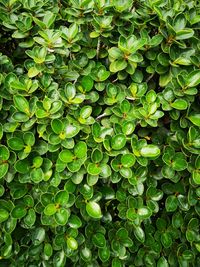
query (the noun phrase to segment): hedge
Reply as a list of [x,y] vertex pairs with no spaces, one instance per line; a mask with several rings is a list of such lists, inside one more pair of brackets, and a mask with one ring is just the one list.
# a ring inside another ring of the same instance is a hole
[[0,267],[7,267],[135,267],[191,267],[200,267],[200,234],[199,229],[200,201],[200,99],[199,95],[200,73],[200,2],[192,0],[29,0],[0,0],[0,190]]

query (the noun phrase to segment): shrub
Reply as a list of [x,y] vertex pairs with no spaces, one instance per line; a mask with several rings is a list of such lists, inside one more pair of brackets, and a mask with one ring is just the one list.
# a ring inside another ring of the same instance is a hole
[[0,133],[0,266],[7,267],[23,266],[32,267],[62,267],[66,266],[107,267],[140,266],[177,267],[200,266],[200,236],[199,231],[200,199],[200,102],[198,90],[200,82],[200,47],[199,43],[200,15],[199,1],[125,0],[1,0],[0,5],[0,114],[1,118]]

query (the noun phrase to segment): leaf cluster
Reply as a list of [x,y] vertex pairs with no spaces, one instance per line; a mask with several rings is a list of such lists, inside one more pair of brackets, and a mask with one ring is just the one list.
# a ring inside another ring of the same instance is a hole
[[200,101],[199,93],[200,79],[200,2],[195,0],[177,1],[157,0],[57,0],[0,0],[0,267],[68,267],[196,267],[200,266],[200,234],[199,230],[200,202]]

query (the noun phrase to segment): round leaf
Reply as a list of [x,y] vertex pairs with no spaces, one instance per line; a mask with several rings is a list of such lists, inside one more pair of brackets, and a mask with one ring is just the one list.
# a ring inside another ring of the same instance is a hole
[[44,210],[44,214],[48,216],[50,216],[56,213],[57,210],[55,204],[51,203],[47,205]]
[[160,155],[160,149],[158,148],[159,147],[151,144],[149,145],[147,145],[143,147],[142,148],[140,151],[141,156],[146,157],[156,157]]
[[87,146],[85,142],[81,141],[80,141],[75,145],[74,149],[74,153],[77,158],[84,158],[87,154]]
[[13,138],[8,139],[8,146],[12,149],[18,151],[22,150],[24,148],[24,144],[22,139],[15,137],[11,137]]
[[171,108],[172,107],[178,110],[183,110],[187,109],[188,105],[187,101],[183,99],[177,99],[171,104]]
[[54,216],[55,216],[55,220],[57,224],[62,225],[66,225],[67,222],[70,214],[69,215],[69,211],[66,209],[62,208],[60,209],[56,212]]
[[113,136],[111,140],[111,143],[112,149],[116,150],[120,150],[121,149],[125,146],[126,142],[126,138],[125,135],[121,134],[116,134],[118,135]]
[[173,196],[168,196],[165,203],[166,210],[169,212],[172,212],[176,210],[178,206],[178,201],[177,197],[172,195]]
[[61,151],[59,155],[59,159],[63,162],[66,163],[72,162],[74,157],[74,156],[70,150],[66,150],[66,149],[62,151]]
[[69,195],[68,191],[61,190],[63,191],[59,191],[55,196],[55,202],[60,205],[65,205],[67,204],[69,199]]
[[7,210],[0,208],[0,223],[1,223],[7,220],[9,216],[9,212]]
[[100,219],[102,216],[101,209],[98,203],[97,203],[93,201],[89,202],[86,205],[86,210],[89,216],[96,219]]
[[136,160],[134,155],[132,154],[124,154],[123,156],[122,154],[121,161],[121,162],[124,167],[128,168],[132,167],[135,163]]
[[72,237],[68,237],[70,238],[67,238],[67,246],[72,250],[77,250],[78,248],[78,244],[76,240]]

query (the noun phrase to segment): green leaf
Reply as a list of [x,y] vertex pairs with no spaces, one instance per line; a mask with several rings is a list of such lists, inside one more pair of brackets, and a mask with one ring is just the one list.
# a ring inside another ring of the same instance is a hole
[[100,248],[98,249],[98,253],[99,257],[102,262],[107,262],[109,260],[110,256],[110,252],[109,248],[105,246],[106,247]]
[[62,162],[67,163],[72,162],[74,157],[74,156],[70,150],[64,149],[66,150],[62,150],[59,154],[59,158]]
[[193,37],[194,33],[193,29],[183,29],[176,32],[176,39],[179,40],[183,40],[188,39],[192,37]]
[[17,137],[13,137],[9,139],[8,140],[8,146],[12,149],[18,151],[22,150],[24,147],[24,145],[23,140]]
[[87,167],[87,172],[92,175],[99,175],[101,171],[101,169],[99,165],[95,163],[89,163]]
[[97,32],[94,31],[90,33],[90,38],[95,38],[99,37],[100,34]]
[[117,231],[116,236],[121,240],[128,238],[128,232],[125,228],[121,228]]
[[13,218],[20,219],[24,217],[26,215],[27,211],[25,207],[20,205],[16,205],[18,206],[15,206],[11,213],[11,215]]
[[112,149],[116,150],[120,150],[125,146],[126,142],[126,138],[124,134],[118,134],[114,136],[113,136],[111,140],[111,143]]
[[155,157],[156,157],[160,155],[160,151],[159,147],[155,145],[150,144],[148,145],[147,145],[143,147],[142,148],[140,151],[141,156],[146,157],[150,157],[148,158]]
[[42,243],[45,239],[45,229],[41,227],[37,227],[34,231],[32,235],[32,240],[34,245],[36,246]]
[[65,96],[70,100],[71,100],[75,97],[76,93],[76,89],[74,85],[73,84],[69,82],[69,84],[68,82],[65,86]]
[[30,112],[29,103],[25,97],[19,95],[15,95],[13,98],[14,103],[17,109],[22,112],[27,113],[25,114],[30,115]]
[[97,233],[92,236],[92,241],[95,246],[99,248],[101,248],[105,247],[106,244],[106,240],[103,234],[101,233]]
[[55,119],[51,121],[51,125],[52,129],[54,132],[54,133],[59,134],[62,132],[64,127],[62,121],[58,119]]
[[1,161],[5,161],[9,159],[10,153],[7,147],[3,145],[0,145],[0,159]]
[[111,72],[115,73],[116,72],[123,70],[127,67],[127,63],[124,59],[121,59],[114,61],[110,64],[110,68],[109,68]]
[[144,243],[145,239],[145,234],[142,228],[138,226],[138,228],[137,226],[134,230],[134,234],[137,240],[141,242],[142,243]]
[[80,117],[84,119],[88,118],[91,114],[92,112],[92,107],[90,106],[83,106],[85,107],[81,108],[80,113]]
[[179,99],[181,98],[177,99],[171,104],[171,108],[172,107],[178,110],[183,110],[187,109],[188,105],[187,101],[183,99]]
[[136,212],[134,208],[129,208],[126,213],[127,218],[132,221],[136,220],[137,218],[138,217]]
[[42,109],[37,109],[35,114],[37,118],[42,119],[43,118],[47,118],[49,115],[50,114],[46,111]]
[[4,164],[0,164],[0,179],[4,177],[8,171],[9,165],[8,163],[2,163]]
[[39,156],[37,156],[33,158],[33,166],[36,168],[40,168],[43,162],[43,158]]
[[120,259],[118,258],[113,258],[112,262],[112,266],[110,267],[122,267],[123,266]]
[[200,127],[200,113],[191,113],[188,117],[189,120],[195,125],[199,127]]
[[92,257],[92,254],[90,249],[86,247],[84,247],[80,252],[81,258],[86,262],[90,262]]
[[169,267],[169,265],[167,259],[163,256],[161,257],[160,257],[157,263],[157,267]]
[[65,253],[64,250],[60,250],[59,252],[55,253],[54,257],[53,258],[53,266],[58,267],[63,267],[65,265],[66,259]]
[[151,212],[150,208],[146,207],[141,207],[143,208],[139,208],[137,211],[137,214],[141,217],[139,218],[146,219],[150,217],[152,212]]
[[185,28],[185,27],[187,23],[187,21],[184,15],[185,14],[180,14],[176,16],[174,20],[173,27],[175,31],[179,31]]
[[74,39],[78,32],[79,27],[78,26],[76,23],[74,23],[70,25],[68,32],[68,39],[70,42],[73,38]]
[[192,178],[195,184],[200,185],[200,175],[199,170],[196,170],[192,172]]
[[10,79],[9,84],[12,88],[19,90],[25,90],[26,92],[26,85],[18,80],[16,79],[12,79],[15,78],[11,76],[10,78],[9,76],[9,81]]
[[128,179],[132,177],[132,170],[129,168],[122,167],[122,169],[121,167],[119,171],[120,173],[123,177]]
[[5,190],[3,186],[4,185],[0,185],[0,197],[3,196],[4,192],[5,194]]
[[122,165],[127,168],[129,168],[133,166],[135,164],[136,160],[135,156],[132,154],[124,154],[123,156],[122,154],[121,161]]
[[70,215],[68,210],[63,208],[60,208],[55,214],[54,216],[55,218],[56,223],[59,225],[66,225],[69,217]]
[[102,151],[98,150],[100,149],[96,149],[92,151],[92,153],[91,158],[94,163],[98,163],[101,162],[102,158],[103,160],[103,155]]
[[0,223],[1,223],[7,220],[9,216],[9,212],[7,210],[0,208]]
[[77,126],[70,124],[68,124],[65,129],[66,135],[66,136],[68,139],[73,137],[77,135],[80,130],[81,129]]
[[100,166],[101,170],[100,175],[102,178],[107,178],[111,176],[112,172],[110,166],[107,164],[101,163]]
[[35,77],[36,76],[40,73],[40,70],[35,67],[31,67],[28,71],[28,77],[31,78]]
[[74,153],[77,158],[83,158],[87,156],[87,146],[85,142],[81,141],[80,141],[75,145],[74,149]]
[[172,212],[176,210],[178,206],[178,200],[176,196],[172,195],[170,196],[168,196],[166,200],[165,205],[167,212]]
[[31,132],[25,132],[23,136],[24,143],[27,145],[32,146],[34,145],[35,141],[35,137],[33,133]]
[[186,82],[188,87],[193,87],[197,86],[200,82],[200,70],[195,70],[191,72],[190,72],[188,76],[187,77]]
[[32,170],[30,176],[31,176],[31,180],[35,183],[37,183],[41,182],[44,178],[44,174],[41,168],[36,169]]
[[98,203],[94,202],[95,201],[91,201],[87,203],[86,206],[86,210],[89,216],[96,219],[100,219],[102,216],[101,209]]
[[72,250],[77,250],[78,248],[78,244],[76,240],[72,237],[68,237],[67,240],[67,246]]
[[74,215],[72,214],[69,219],[68,222],[68,223],[71,228],[75,228],[76,229],[81,227],[82,226],[82,222],[80,218],[76,215]]
[[91,90],[93,87],[94,83],[93,79],[89,76],[84,76],[81,81],[81,84],[84,90],[87,92],[91,91]]
[[20,160],[16,161],[15,165],[14,166],[17,172],[22,173],[20,174],[25,174],[29,172],[30,170],[30,164],[28,160],[26,159],[22,159],[24,160]]
[[122,57],[123,55],[123,54],[120,49],[116,47],[112,47],[112,48],[108,50],[109,56],[114,59],[117,59]]
[[31,228],[34,224],[36,220],[36,214],[34,210],[34,208],[33,210],[32,208],[28,210],[27,214],[24,218],[24,222],[27,226]]
[[53,253],[53,249],[50,243],[45,243],[44,246],[44,252],[45,256],[50,257],[51,257]]
[[160,87],[164,87],[171,81],[172,77],[170,72],[166,72],[166,73],[160,75],[159,80],[159,85]]
[[181,171],[187,168],[187,161],[186,161],[184,156],[183,153],[179,152],[177,153],[176,154],[173,158],[172,167],[172,168],[177,171]]
[[29,116],[26,114],[22,112],[15,112],[14,114],[13,112],[12,118],[14,121],[19,122],[27,122],[29,120]]
[[48,28],[53,24],[56,18],[56,14],[55,14],[50,11],[46,11],[45,15],[43,19],[43,22],[47,27]]
[[154,46],[158,46],[163,40],[163,36],[160,34],[156,34],[158,35],[153,36],[151,40],[150,41],[149,45]]
[[47,205],[44,210],[44,214],[48,216],[50,216],[56,213],[57,211],[55,204],[51,203]]
[[175,176],[175,172],[171,167],[171,166],[164,165],[162,168],[162,173],[164,177],[169,178],[173,178]]
[[172,223],[173,227],[178,228],[179,228],[183,225],[184,221],[182,214],[179,212],[177,212],[173,214],[172,219]]
[[172,239],[170,233],[164,232],[166,233],[162,233],[161,236],[161,241],[164,247],[167,248],[171,247],[172,243]]
[[75,159],[77,160],[74,160],[71,162],[67,164],[67,166],[70,172],[78,172],[80,170],[82,163],[83,165],[84,160],[80,159]]
[[65,205],[67,204],[69,199],[69,195],[68,191],[61,190],[63,191],[59,191],[55,196],[55,202],[60,205]]

